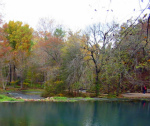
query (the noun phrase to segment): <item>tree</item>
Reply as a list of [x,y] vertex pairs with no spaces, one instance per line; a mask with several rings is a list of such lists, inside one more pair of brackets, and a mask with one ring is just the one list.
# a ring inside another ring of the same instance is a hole
[[56,28],[54,32],[54,36],[56,36],[58,38],[63,39],[65,36],[65,31],[60,27],[61,28]]
[[[12,49],[12,59],[10,61],[10,68],[11,72],[10,79],[10,83],[12,80],[16,80],[16,67],[18,67],[18,69],[17,69],[20,74],[21,78],[21,89],[23,86],[23,72],[25,69],[25,67],[23,65],[26,59],[26,57],[29,53],[31,49],[32,45],[32,37],[33,29],[28,26],[30,25],[26,24],[23,25],[23,23],[19,21],[15,22],[10,20],[8,24],[4,24],[3,29],[4,27],[4,32],[6,33],[6,37],[10,46]],[[22,63],[22,67],[21,65]]]
[[23,23],[19,21],[15,22],[13,21],[9,21],[9,23],[4,25],[5,32],[7,33],[6,39],[7,38],[9,42],[9,43],[13,50],[13,51],[17,51],[21,50],[26,51],[30,51],[31,47],[32,43],[31,45],[32,41],[31,42],[33,30],[31,27],[30,29],[28,24],[23,25]]
[[70,31],[68,36],[68,40],[65,43],[65,45],[62,50],[63,56],[62,54],[63,60],[62,66],[61,68],[62,72],[62,76],[67,88],[70,90],[68,91],[74,91],[72,90],[79,92],[77,91],[81,88],[87,88],[87,85],[85,83],[86,78],[84,78],[84,77],[86,73],[86,67],[85,63],[83,59],[83,54],[81,50],[81,46],[82,42],[81,40],[82,36],[80,32],[78,32],[74,33]]
[[101,73],[103,69],[103,66],[105,62],[107,56],[106,54],[106,50],[105,52],[107,45],[108,47],[108,44],[112,43],[114,38],[113,39],[113,35],[118,27],[118,25],[117,24],[113,22],[113,24],[104,26],[100,24],[96,25],[92,25],[94,26],[90,27],[90,31],[91,32],[87,33],[87,40],[86,45],[82,48],[86,50],[87,50],[87,54],[90,56],[91,60],[92,61],[94,65],[95,77],[95,84],[96,96],[100,95],[99,94],[100,86],[101,88],[99,77],[99,73]]
[[[3,28],[1,26],[0,28],[0,81],[2,84],[3,89],[5,90],[6,88],[6,86],[8,83],[10,73],[9,66],[10,64],[9,63],[11,56],[11,51],[10,53],[11,47],[10,48],[9,44],[5,36],[6,36],[6,33],[5,33]],[[0,25],[1,25],[3,24],[2,15],[1,13],[0,15]]]
[[[113,47],[112,52],[114,55],[115,61],[116,61],[121,65],[117,65],[120,70],[119,69],[118,74],[120,77],[118,87],[122,86],[121,87],[127,90],[134,90],[134,87],[139,87],[143,85],[144,84],[148,84],[149,79],[145,79],[149,76],[148,72],[149,70],[148,63],[149,51],[149,47],[147,35],[147,29],[148,27],[147,20],[145,21],[139,20],[141,21],[136,22],[132,20],[128,20],[128,22],[122,24],[117,36],[118,40],[114,45],[114,49]],[[122,82],[121,86],[119,83]]]
[[2,85],[4,90],[6,89],[6,86],[8,83],[10,72],[10,68],[9,70],[10,65],[9,63],[12,55],[11,54],[11,47],[9,46],[9,42],[8,44],[6,37],[5,39],[5,33],[4,33],[2,28],[0,28],[0,36],[1,34],[0,41],[0,77]]
[[[60,77],[60,69],[62,62],[61,54],[62,56],[61,50],[64,45],[64,39],[63,41],[64,34],[56,34],[60,31],[54,27],[53,26],[53,22],[49,22],[47,19],[45,23],[49,23],[47,24],[45,24],[41,22],[39,26],[40,28],[36,33],[36,43],[33,51],[36,56],[37,60],[38,60],[39,70],[43,74],[44,78],[44,82],[46,86],[46,93],[51,93],[49,91],[49,87],[54,87],[60,84],[57,83],[60,82],[62,83]],[[66,33],[64,32],[61,28],[61,32],[62,32]],[[54,32],[55,30],[55,34],[54,36]],[[54,90],[56,89],[55,87]],[[51,91],[53,92],[52,89]],[[42,21],[44,21],[43,19]],[[51,27],[48,27],[49,26]],[[54,29],[51,29],[52,28]]]

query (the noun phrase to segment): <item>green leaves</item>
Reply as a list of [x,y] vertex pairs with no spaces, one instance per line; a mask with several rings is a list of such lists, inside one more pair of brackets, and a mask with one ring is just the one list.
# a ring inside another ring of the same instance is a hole
[[65,31],[62,30],[62,28],[56,28],[55,33],[54,31],[54,36],[56,36],[58,38],[62,39],[65,35]]

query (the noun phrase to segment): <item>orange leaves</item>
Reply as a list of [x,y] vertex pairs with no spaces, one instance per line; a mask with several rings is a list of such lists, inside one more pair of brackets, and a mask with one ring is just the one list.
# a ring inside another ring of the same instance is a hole
[[0,42],[0,57],[2,57],[9,53],[11,49],[10,45],[9,47],[8,44],[8,43],[4,41],[5,42]]

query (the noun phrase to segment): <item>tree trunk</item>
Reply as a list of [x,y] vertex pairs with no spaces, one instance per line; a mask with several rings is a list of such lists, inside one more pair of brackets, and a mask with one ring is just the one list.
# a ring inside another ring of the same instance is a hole
[[13,76],[12,80],[16,81],[16,68],[14,64],[13,66],[13,75],[11,76]]
[[123,73],[120,73],[119,77],[119,81],[117,87],[117,94],[116,95],[118,96],[120,92],[120,87],[123,76]]
[[100,73],[96,70],[96,79],[95,77],[96,81],[95,79],[96,92],[96,96],[100,95],[99,94],[100,87],[98,74]]
[[108,82],[107,87],[107,92],[109,95],[110,91],[110,84]]
[[20,78],[21,80],[20,88],[22,89],[23,87],[23,77]]
[[4,83],[8,83],[3,81],[3,90],[6,90],[6,84]]
[[120,88],[120,78],[117,86],[117,90],[116,95],[119,96]]
[[9,85],[11,83],[12,79],[12,74],[11,63],[9,66]]
[[23,87],[23,80],[21,78],[21,90]]
[[95,57],[94,59],[93,51],[91,51],[91,56],[93,61],[95,65],[95,69],[96,75],[95,82],[96,96],[100,95],[99,94],[100,85],[99,84],[99,77],[98,76],[100,72],[100,68],[99,70],[98,67]]

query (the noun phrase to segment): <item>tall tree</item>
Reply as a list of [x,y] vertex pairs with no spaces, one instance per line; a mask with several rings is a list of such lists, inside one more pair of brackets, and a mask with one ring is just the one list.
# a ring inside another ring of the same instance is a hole
[[[11,58],[11,52],[10,52],[12,48],[10,47],[8,42],[5,36],[6,36],[6,33],[5,33],[3,28],[1,27],[0,28],[0,81],[4,90],[6,89],[6,85],[8,84],[9,76],[10,73],[9,66],[10,65],[9,62]],[[0,12],[0,24],[2,27],[3,22],[2,18],[2,14]],[[0,2],[0,6],[2,5]]]
[[17,51],[21,50],[26,51],[30,51],[31,47],[32,43],[31,45],[32,40],[31,42],[32,37],[33,29],[28,26],[30,25],[26,24],[23,25],[23,23],[19,21],[15,22],[13,21],[9,21],[9,23],[4,25],[5,31],[7,34],[6,38],[8,39],[9,43],[13,50],[13,51]]
[[31,49],[32,43],[32,37],[33,29],[28,26],[30,25],[26,24],[23,24],[23,23],[19,21],[15,22],[13,21],[9,21],[9,23],[4,25],[3,27],[6,34],[6,37],[10,46],[12,49],[12,59],[10,61],[10,67],[11,73],[10,78],[10,82],[13,80],[11,79],[15,80],[16,78],[16,67],[18,67],[17,71],[18,70],[19,70],[18,73],[20,74],[21,78],[21,89],[23,86],[23,70],[24,72],[25,68],[19,64],[22,64],[25,62],[26,57],[29,53]]
[[82,83],[85,82],[85,78],[83,78],[84,74],[85,74],[85,70],[86,68],[85,63],[83,59],[83,54],[81,50],[81,40],[82,36],[80,32],[78,32],[74,33],[70,31],[68,36],[68,40],[65,43],[65,45],[63,49],[62,50],[63,56],[62,73],[63,78],[66,84],[66,87],[70,89],[70,91],[77,90],[78,92],[79,88],[84,88],[87,86]]
[[1,29],[0,27],[0,78],[4,91],[6,88],[6,86],[8,83],[10,72],[10,68],[9,70],[10,65],[9,63],[11,59],[12,53],[11,55],[11,50],[12,48],[10,47],[8,42],[6,38],[5,39],[5,34],[2,27]]
[[89,53],[87,53],[88,55],[90,54],[91,61],[93,61],[95,74],[95,84],[96,96],[100,95],[99,94],[100,89],[101,85],[100,84],[99,73],[102,72],[103,66],[105,62],[107,56],[106,55],[106,50],[105,52],[107,45],[108,47],[108,44],[112,43],[114,38],[113,36],[115,32],[118,27],[118,25],[117,24],[113,22],[111,25],[107,25],[105,26],[101,24],[95,25],[94,24],[91,28],[90,26],[90,31],[91,32],[87,33],[87,40],[86,44],[83,48]]

